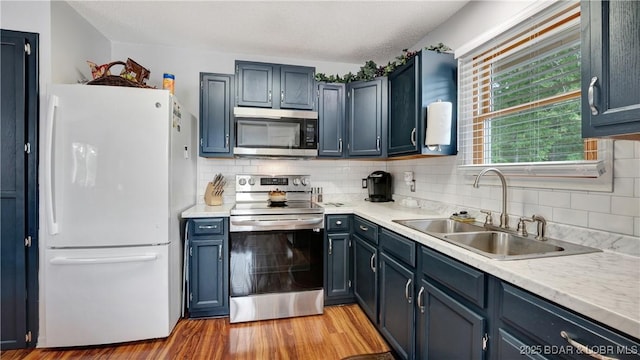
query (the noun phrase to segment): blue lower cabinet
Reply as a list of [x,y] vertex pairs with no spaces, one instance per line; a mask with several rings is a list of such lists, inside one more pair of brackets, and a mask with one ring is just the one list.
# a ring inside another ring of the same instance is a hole
[[379,328],[400,359],[415,359],[415,332],[414,319],[415,315],[414,298],[414,270],[381,251],[379,268],[380,274],[380,317]]
[[333,305],[353,302],[351,255],[351,242],[349,233],[327,233],[325,236],[325,255],[326,259],[325,264],[325,305]]
[[523,359],[544,360],[549,359],[541,354],[543,349],[538,346],[527,345],[524,341],[520,340],[516,336],[501,328],[498,333],[498,338],[496,342],[496,354],[497,359]]
[[229,282],[228,261],[229,257],[228,234],[228,218],[216,218],[214,219],[197,219],[189,220],[188,263],[189,274],[188,299],[189,317],[225,316],[229,314]]
[[[592,358],[609,359],[640,359],[640,341],[614,332],[592,321],[558,306],[533,294],[518,288],[505,282],[501,282],[498,288],[498,296],[499,302],[496,323],[503,333],[507,331],[513,334],[518,334],[523,344],[522,352],[528,356],[534,354],[554,359],[558,358],[567,359],[587,359]],[[589,351],[593,353],[591,357],[585,353]],[[500,359],[509,359],[509,357],[500,357]]]
[[377,324],[378,304],[378,276],[376,266],[378,253],[376,247],[367,241],[356,235],[353,235],[354,253],[354,295],[358,303],[365,313],[374,324]]
[[418,350],[420,359],[459,359],[480,360],[485,358],[485,352],[487,347],[488,335],[486,335],[487,319],[483,316],[425,280],[421,279],[418,292],[419,296],[418,331]]

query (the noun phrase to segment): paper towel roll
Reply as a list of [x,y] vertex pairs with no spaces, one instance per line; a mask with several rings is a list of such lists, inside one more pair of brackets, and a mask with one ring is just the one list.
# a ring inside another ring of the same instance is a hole
[[425,145],[450,145],[451,137],[452,113],[452,102],[446,102],[438,101],[428,105],[427,112],[427,124]]

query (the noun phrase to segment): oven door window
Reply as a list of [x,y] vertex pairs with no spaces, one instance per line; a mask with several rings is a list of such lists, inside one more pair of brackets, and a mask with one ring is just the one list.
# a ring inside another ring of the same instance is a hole
[[236,121],[237,135],[237,147],[262,147],[285,148],[300,148],[301,128],[301,122],[295,121],[238,120]]
[[293,231],[268,231],[234,232],[230,233],[230,296],[243,296],[259,294],[292,292],[321,289],[323,285],[323,275],[322,232],[315,232],[311,230],[297,230]]

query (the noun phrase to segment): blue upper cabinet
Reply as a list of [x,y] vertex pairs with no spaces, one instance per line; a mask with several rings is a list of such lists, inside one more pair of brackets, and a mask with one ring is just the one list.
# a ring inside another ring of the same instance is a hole
[[597,1],[581,1],[581,12],[582,20],[581,39],[582,53],[581,59],[582,73],[582,137],[613,137],[623,139],[640,139],[640,40],[640,1]]
[[234,134],[232,126],[232,117],[234,76],[226,74],[200,73],[200,82],[201,86],[200,97],[200,115],[199,119],[200,135],[200,144],[199,155],[205,157],[225,157],[232,156],[231,145],[234,141]]
[[388,134],[388,152],[389,156],[415,154],[419,153],[421,147],[418,146],[418,131],[420,123],[420,86],[419,82],[420,76],[420,67],[415,57],[394,71],[389,77],[389,111]]
[[[388,156],[395,156],[419,154],[436,155],[455,155],[457,151],[457,112],[457,63],[452,54],[440,53],[429,51],[422,51],[402,66],[396,69],[389,77],[389,109],[388,132]],[[438,100],[452,103],[452,130],[450,136],[450,144],[437,147],[430,147],[425,145],[425,139],[427,128],[427,107]]]
[[320,83],[318,86],[318,107],[319,129],[320,133],[319,138],[319,157],[344,157],[346,154],[346,142],[345,101],[345,84],[334,84]]
[[314,78],[315,72],[315,68],[296,66],[282,65],[280,68],[280,108],[293,109],[310,110],[314,109],[314,96],[315,82]]
[[241,61],[236,61],[237,90],[236,101],[237,106],[292,109],[311,110],[315,107],[314,98],[315,80],[314,82],[315,68],[308,67]]
[[347,101],[348,147],[348,157],[386,157],[387,130],[386,132],[388,100],[387,85],[388,81],[386,77],[382,77],[369,81],[358,81],[347,84]]
[[273,65],[268,64],[236,62],[237,88],[237,106],[260,107],[264,107],[269,108],[273,107]]

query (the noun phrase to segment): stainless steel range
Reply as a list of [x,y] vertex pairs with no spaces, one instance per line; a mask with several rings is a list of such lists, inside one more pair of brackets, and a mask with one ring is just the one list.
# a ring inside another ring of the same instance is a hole
[[324,210],[311,201],[311,185],[309,175],[236,175],[236,204],[230,213],[230,323],[318,314],[323,312],[323,246]]

